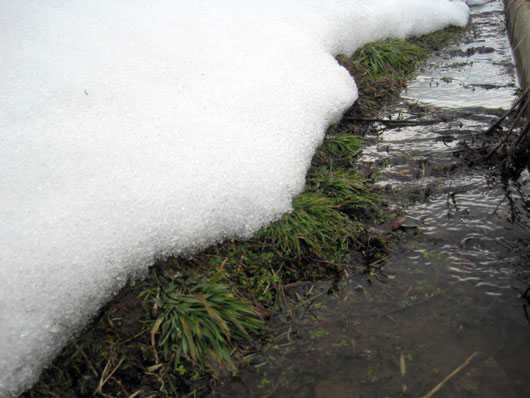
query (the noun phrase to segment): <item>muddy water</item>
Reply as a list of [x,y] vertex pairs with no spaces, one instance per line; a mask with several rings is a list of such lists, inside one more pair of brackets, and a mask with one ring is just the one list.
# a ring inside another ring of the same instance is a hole
[[423,397],[468,359],[468,364],[443,385],[434,397],[530,397],[530,321],[526,319],[520,294],[530,282],[530,233],[528,227],[528,173],[524,173],[519,181],[503,183],[482,167],[472,167],[461,159],[463,141],[471,145],[496,116],[513,103],[516,83],[510,49],[504,30],[501,0],[473,9],[473,25],[463,42],[456,43],[432,59],[385,118],[389,120],[414,120],[411,126],[389,123],[374,124],[375,142],[365,150],[363,161],[381,167],[378,182],[396,208],[405,206],[404,234],[385,261],[375,265],[371,275],[352,272],[338,286],[324,285],[309,291],[301,285],[296,294],[305,305],[284,314],[288,322],[281,323],[263,357],[257,358],[234,382],[218,388],[218,396],[249,397]]

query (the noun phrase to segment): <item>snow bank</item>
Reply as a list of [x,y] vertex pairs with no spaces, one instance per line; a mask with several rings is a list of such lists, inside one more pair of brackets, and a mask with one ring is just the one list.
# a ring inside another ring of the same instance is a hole
[[465,25],[469,13],[465,3],[445,0],[247,0],[235,1],[106,0],[74,1],[44,0],[0,0],[0,235],[0,396],[13,396],[33,384],[43,367],[81,326],[131,277],[143,273],[154,258],[196,249],[230,237],[248,235],[291,209],[291,199],[303,189],[306,171],[328,125],[336,120],[357,98],[356,86],[348,74],[333,58],[340,52],[349,54],[368,41],[388,36],[401,37],[426,33],[450,24]]

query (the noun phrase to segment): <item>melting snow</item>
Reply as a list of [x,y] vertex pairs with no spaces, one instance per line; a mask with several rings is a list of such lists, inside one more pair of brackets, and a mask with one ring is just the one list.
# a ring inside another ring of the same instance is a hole
[[0,235],[0,359],[0,396],[13,396],[31,385],[54,355],[129,278],[143,273],[156,257],[194,250],[230,237],[248,235],[291,209],[291,199],[303,189],[306,171],[328,125],[338,120],[357,98],[355,83],[333,58],[339,53],[351,54],[365,42],[389,36],[402,37],[426,33],[450,24],[465,25],[469,8],[461,1],[437,0],[210,0],[110,0],[70,1],[48,0],[0,0]]

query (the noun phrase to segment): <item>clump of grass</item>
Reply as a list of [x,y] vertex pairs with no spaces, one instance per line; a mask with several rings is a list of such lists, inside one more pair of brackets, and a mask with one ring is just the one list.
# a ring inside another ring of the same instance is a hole
[[353,169],[339,169],[335,170],[330,166],[324,166],[313,169],[308,177],[309,188],[313,191],[318,192],[331,198],[336,198],[340,200],[341,205],[356,203],[374,206],[378,203],[377,195],[371,192],[363,178]]
[[320,257],[324,256],[326,251],[333,250],[347,249],[356,232],[359,230],[359,226],[354,223],[343,213],[339,211],[339,205],[337,200],[314,193],[309,192],[299,195],[293,202],[293,211],[284,216],[256,234],[258,239],[263,239],[268,242],[283,256],[301,257],[306,250]]
[[362,137],[354,135],[349,132],[341,132],[327,135],[319,151],[324,152],[334,157],[341,159],[345,159],[352,161],[358,156],[360,148],[364,145],[365,141]]
[[406,80],[412,74],[418,63],[427,57],[428,52],[423,46],[416,43],[391,38],[369,43],[356,52],[351,58],[342,55],[337,57],[338,62],[349,71],[357,83],[359,91],[359,99],[349,113],[354,116],[361,118],[375,116],[382,107],[396,97],[406,85]]
[[234,369],[231,353],[235,344],[250,340],[250,334],[258,331],[263,325],[249,305],[230,291],[228,287],[219,282],[220,276],[208,280],[197,277],[184,280],[165,275],[155,277],[153,288],[144,290],[142,294],[147,305],[151,307],[155,306],[160,313],[151,328],[151,336],[159,334],[157,346],[166,362],[172,362],[176,371],[181,365],[182,357],[201,370],[208,368],[213,371],[216,365],[227,365]]
[[369,43],[359,50],[354,57],[356,63],[372,77],[390,77],[400,81],[405,80],[408,75],[413,72],[418,62],[426,58],[427,52],[425,49],[414,43],[397,39],[390,38],[383,40]]

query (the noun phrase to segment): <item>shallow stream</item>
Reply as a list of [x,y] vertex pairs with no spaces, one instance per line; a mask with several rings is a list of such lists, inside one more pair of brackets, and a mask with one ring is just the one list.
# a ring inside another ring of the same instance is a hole
[[242,373],[239,379],[218,389],[218,396],[243,397],[370,397],[424,397],[456,369],[454,376],[441,386],[435,397],[530,397],[530,323],[519,294],[530,284],[530,235],[527,204],[528,174],[524,172],[519,181],[503,183],[484,167],[470,165],[460,157],[463,142],[472,144],[504,110],[509,109],[515,98],[517,86],[512,57],[505,29],[502,1],[498,0],[473,9],[472,25],[463,39],[431,58],[383,120],[409,120],[415,123],[377,123],[371,127],[374,140],[364,151],[363,162],[381,167],[376,181],[388,193],[388,201],[397,208],[405,207],[402,238],[392,246],[390,256],[369,275],[353,272],[330,293],[331,284],[300,298],[309,297],[304,310],[287,313],[291,320],[276,330],[275,338],[261,360]]

